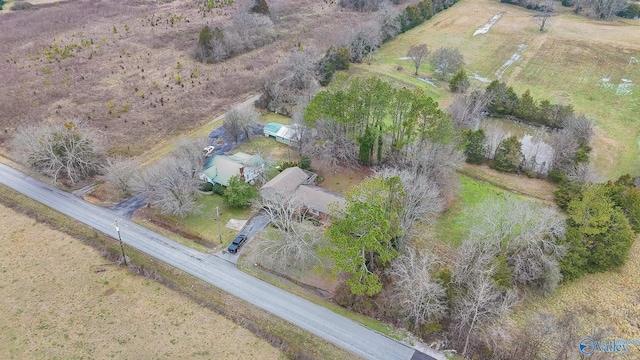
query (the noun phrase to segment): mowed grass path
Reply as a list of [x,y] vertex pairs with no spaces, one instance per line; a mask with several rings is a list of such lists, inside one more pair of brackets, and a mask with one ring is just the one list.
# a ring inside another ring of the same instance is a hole
[[[552,18],[545,32],[541,33],[531,17],[533,13],[525,9],[488,0],[463,0],[451,8],[434,16],[431,20],[388,43],[368,62],[354,66],[353,74],[379,76],[409,85],[422,87],[445,107],[452,99],[446,82],[436,81],[437,89],[415,78],[412,63],[402,59],[411,45],[426,43],[432,51],[444,46],[457,48],[464,56],[468,73],[492,80],[498,79],[496,73],[514,54],[519,53],[520,59],[503,69],[500,80],[508,83],[520,94],[529,88],[536,99],[547,99],[554,103],[573,103],[577,113],[583,113],[597,122],[596,136],[593,142],[592,160],[601,174],[608,178],[613,178],[625,173],[640,175],[640,27],[640,22],[617,19],[612,22],[594,21],[568,12],[557,3],[560,14]],[[473,33],[496,14],[503,14],[486,34],[473,36]],[[434,77],[429,64],[423,64],[420,70],[420,77]],[[472,79],[472,85],[485,87],[486,83]]]

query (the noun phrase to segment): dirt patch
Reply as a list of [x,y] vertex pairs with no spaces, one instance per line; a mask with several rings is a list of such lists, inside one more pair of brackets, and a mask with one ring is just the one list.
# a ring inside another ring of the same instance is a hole
[[[354,186],[361,183],[364,179],[373,174],[371,170],[365,167],[359,166],[348,167],[338,166],[331,168],[318,166],[313,169],[324,180],[318,185],[331,191],[344,195],[348,191]],[[312,158],[312,167],[316,162]]]
[[281,355],[279,351],[240,326],[151,280],[134,275],[109,263],[92,249],[67,235],[0,205],[0,223],[3,229],[0,235],[0,256],[4,260],[0,266],[0,286],[4,295],[0,299],[0,347],[7,358],[156,358],[163,359],[196,357],[222,359],[258,358],[263,359],[279,359]]

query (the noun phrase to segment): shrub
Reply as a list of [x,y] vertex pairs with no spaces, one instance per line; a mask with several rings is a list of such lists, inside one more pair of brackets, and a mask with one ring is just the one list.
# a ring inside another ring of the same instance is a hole
[[16,1],[12,7],[11,6],[11,10],[16,11],[23,10],[27,10],[33,8],[33,4],[23,1]]
[[550,169],[547,174],[547,178],[551,181],[555,183],[560,183],[567,180],[567,175],[563,172],[559,170],[555,169]]
[[299,164],[293,161],[286,162],[287,161],[283,162],[278,166],[278,170],[281,172],[286,169],[289,168],[297,166]]
[[213,191],[213,187],[214,185],[210,182],[203,182],[200,186],[200,190],[203,191],[209,192]]
[[254,5],[251,9],[252,12],[267,15],[269,14],[269,8],[267,3],[266,0],[255,0],[255,4]]
[[216,183],[217,184],[213,184],[212,189],[213,193],[217,195],[223,196],[226,189],[225,187],[221,185]]
[[258,191],[252,186],[241,179],[240,175],[235,175],[230,178],[229,183],[223,194],[223,198],[225,203],[233,207],[246,207],[250,205],[250,201],[254,199],[258,196]]
[[308,155],[303,155],[305,156],[302,156],[299,162],[299,167],[304,170],[310,171],[314,171],[313,170],[311,167],[311,160]]
[[461,68],[454,76],[451,80],[449,86],[450,84],[450,90],[453,92],[465,92],[468,87],[469,87],[469,83],[468,76],[465,70]]

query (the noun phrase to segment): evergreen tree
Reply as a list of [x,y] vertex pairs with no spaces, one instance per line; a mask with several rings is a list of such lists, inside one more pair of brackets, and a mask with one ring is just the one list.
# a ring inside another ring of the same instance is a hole
[[521,164],[523,158],[523,154],[521,148],[522,144],[514,135],[500,142],[494,157],[495,166],[496,170],[507,172],[516,172]]
[[466,162],[474,164],[482,164],[486,158],[487,148],[485,144],[486,135],[483,130],[484,129],[480,129],[476,131],[468,131],[466,135],[466,144],[465,148]]
[[567,237],[565,244],[568,248],[568,256],[561,261],[561,268],[568,279],[577,277],[585,273],[601,272],[621,266],[626,259],[634,238],[634,234],[627,219],[620,208],[618,208],[608,195],[607,184],[586,184],[582,190],[581,197],[573,200],[569,203],[567,211],[570,217],[567,221],[568,226]]
[[527,121],[535,121],[538,113],[538,106],[536,101],[531,95],[529,90],[526,90],[522,95],[519,100],[515,109],[514,115],[520,119]]
[[211,29],[209,26],[205,25],[201,31],[199,35],[199,39],[198,44],[203,47],[208,48],[211,46],[211,42],[213,38],[213,34]]

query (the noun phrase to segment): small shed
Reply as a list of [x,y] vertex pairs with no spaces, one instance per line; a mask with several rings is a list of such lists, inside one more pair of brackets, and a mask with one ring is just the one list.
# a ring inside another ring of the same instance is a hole
[[265,136],[273,138],[277,141],[285,144],[290,146],[298,142],[299,134],[301,130],[300,126],[296,124],[292,125],[283,125],[278,123],[272,122],[265,125],[263,131]]

